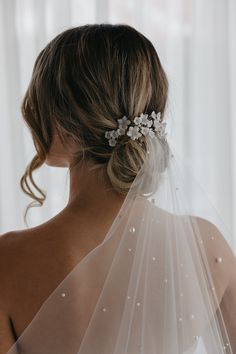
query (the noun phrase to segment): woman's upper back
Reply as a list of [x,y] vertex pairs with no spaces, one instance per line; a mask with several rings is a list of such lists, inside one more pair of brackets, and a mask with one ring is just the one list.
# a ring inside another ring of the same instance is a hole
[[[92,250],[103,241],[105,235],[114,220],[114,209],[110,214],[101,210],[96,214],[78,213],[73,209],[59,214],[48,222],[32,229],[12,232],[3,235],[0,240],[0,280],[1,284],[0,307],[0,318],[4,319],[5,323],[8,322],[9,329],[8,338],[10,338],[10,332],[19,337],[47,298],[73,268]],[[232,315],[228,308],[224,308],[224,296],[231,296],[229,288],[236,293],[236,280],[234,276],[235,258],[227,243],[214,225],[201,218],[195,218],[202,234],[202,238],[215,288],[218,299],[222,306],[226,320],[233,321]],[[236,298],[232,298],[231,302],[232,306],[236,306]],[[0,354],[5,353],[1,347],[4,343],[0,345]],[[223,262],[217,262],[217,258],[221,258]],[[0,328],[0,333],[8,330],[4,329]],[[8,345],[6,341],[6,349]]]
[[97,212],[97,216],[87,215],[83,212],[76,214],[71,210],[59,214],[48,222],[37,227],[25,230],[9,232],[0,237],[0,281],[1,285],[0,304],[0,311],[2,316],[6,315],[12,322],[17,337],[21,334],[37,312],[42,304],[56,287],[75,266],[92,250],[101,243],[113,219],[112,211],[105,214],[105,210]]

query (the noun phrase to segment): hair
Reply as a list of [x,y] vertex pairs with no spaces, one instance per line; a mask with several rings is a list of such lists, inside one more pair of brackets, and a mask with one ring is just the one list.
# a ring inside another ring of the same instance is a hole
[[[144,112],[149,114],[153,111],[164,113],[167,101],[168,81],[155,48],[145,36],[130,26],[121,24],[93,24],[68,29],[56,36],[39,54],[35,62],[31,80],[23,100],[21,109],[23,117],[31,132],[36,153],[20,180],[21,189],[38,204],[42,205],[46,198],[46,193],[40,189],[34,181],[32,173],[44,164],[52,142],[53,133],[56,129],[62,142],[66,146],[69,136],[76,143],[75,164],[81,159],[81,153],[84,158],[93,159],[96,163],[105,165],[108,177],[114,190],[119,193],[126,194],[144,162],[146,154],[146,144],[130,139],[126,136],[119,137],[119,143],[114,147],[110,147],[105,136],[105,131],[117,128],[117,120],[125,115],[132,121],[137,116]],[[39,192],[40,197],[34,193],[32,186]]]

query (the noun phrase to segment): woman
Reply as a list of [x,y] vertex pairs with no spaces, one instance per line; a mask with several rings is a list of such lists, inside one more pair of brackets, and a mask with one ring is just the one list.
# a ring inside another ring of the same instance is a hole
[[[236,294],[235,257],[220,231],[209,221],[187,213],[185,183],[179,177],[175,159],[167,141],[163,119],[167,100],[168,82],[155,49],[149,40],[130,26],[105,24],[77,27],[65,31],[52,40],[40,53],[35,64],[31,81],[22,105],[23,116],[32,134],[36,152],[21,181],[23,191],[42,205],[46,195],[34,182],[32,172],[44,164],[70,168],[70,190],[68,204],[58,215],[37,227],[7,233],[0,238],[0,353],[74,353],[87,354],[226,353],[236,353]],[[35,195],[31,185],[41,194]]]

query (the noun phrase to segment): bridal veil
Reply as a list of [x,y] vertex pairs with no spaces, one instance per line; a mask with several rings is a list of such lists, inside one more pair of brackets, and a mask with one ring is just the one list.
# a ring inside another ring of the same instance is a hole
[[218,271],[224,262],[220,252],[214,255],[215,259],[207,259],[205,248],[206,244],[214,241],[214,233],[209,233],[198,220],[203,220],[190,205],[188,187],[191,182],[191,190],[195,189],[205,205],[217,221],[224,235],[228,232],[222,221],[196,183],[184,169],[180,169],[178,159],[169,144],[157,138],[147,137],[147,153],[145,163],[133,183],[121,207],[103,241],[84,258],[63,280],[43,304],[34,318],[8,353],[52,354],[139,354],[200,354],[207,353],[212,354],[233,353],[219,305],[219,294],[212,278],[209,263]]

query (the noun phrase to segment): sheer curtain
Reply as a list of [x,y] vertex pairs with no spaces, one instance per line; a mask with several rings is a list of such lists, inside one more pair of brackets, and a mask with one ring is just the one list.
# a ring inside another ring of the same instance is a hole
[[[0,115],[1,119],[0,140],[0,233],[25,227],[23,220],[24,207],[31,201],[24,196],[19,187],[19,180],[34,152],[33,145],[28,131],[22,120],[20,112],[20,103],[30,77],[35,57],[51,38],[68,27],[97,22],[126,23],[135,27],[151,39],[155,46],[168,75],[170,84],[170,92],[167,116],[169,123],[169,138],[181,159],[192,166],[192,172],[227,225],[232,231],[232,237],[228,241],[236,251],[236,80],[236,71],[234,63],[236,62],[236,2],[232,0],[128,0],[124,2],[117,0],[40,0],[0,0]],[[34,226],[49,219],[66,205],[68,193],[68,173],[67,169],[44,166],[35,176],[36,180],[43,189],[47,191],[47,200],[43,208],[33,208],[29,213],[29,226]],[[192,194],[192,204],[204,209],[204,205],[200,206],[197,195]],[[192,186],[188,186],[190,195]]]

